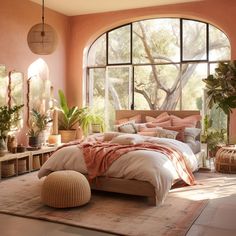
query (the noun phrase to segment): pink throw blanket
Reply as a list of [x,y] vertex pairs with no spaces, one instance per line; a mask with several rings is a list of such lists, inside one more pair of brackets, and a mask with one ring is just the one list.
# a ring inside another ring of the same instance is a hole
[[122,155],[128,152],[138,150],[150,150],[162,153],[166,155],[172,162],[180,178],[184,181],[189,185],[193,185],[195,182],[194,177],[191,171],[186,164],[183,156],[180,152],[169,147],[163,145],[150,143],[146,143],[131,145],[123,145],[107,143],[95,142],[85,142],[78,145],[83,151],[84,159],[87,167],[88,173],[90,179],[94,179],[95,177],[103,175],[115,160],[116,160]]

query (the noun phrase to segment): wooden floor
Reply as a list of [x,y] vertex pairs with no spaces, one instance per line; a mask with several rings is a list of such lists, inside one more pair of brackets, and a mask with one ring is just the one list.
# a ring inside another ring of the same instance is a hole
[[[227,177],[227,184],[231,191],[230,195],[224,191],[219,195],[222,197],[214,198],[214,196],[210,197],[209,203],[196,220],[188,232],[186,236],[235,236],[236,234],[236,175],[231,175],[232,179]],[[71,236],[107,236],[113,234],[104,233],[100,232],[61,224],[53,223],[45,221],[30,219],[2,214],[0,214],[0,235],[3,236]],[[219,187],[219,192],[221,188]]]

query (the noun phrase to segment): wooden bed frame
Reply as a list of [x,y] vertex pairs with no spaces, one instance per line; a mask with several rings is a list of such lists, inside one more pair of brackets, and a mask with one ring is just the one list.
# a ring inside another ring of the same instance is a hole
[[[117,178],[107,177],[98,177],[98,181],[96,185],[96,183],[90,183],[91,189],[112,192],[121,193],[133,195],[143,196],[147,197],[149,204],[156,206],[158,205],[155,192],[155,189],[151,183],[145,181],[131,180]],[[116,119],[130,118],[136,115],[141,114],[143,124],[145,121],[145,116],[149,116],[156,117],[165,111],[147,110],[116,110]],[[192,115],[199,115],[201,111],[167,111],[169,115],[175,115],[182,118]],[[197,126],[200,127],[200,122]]]

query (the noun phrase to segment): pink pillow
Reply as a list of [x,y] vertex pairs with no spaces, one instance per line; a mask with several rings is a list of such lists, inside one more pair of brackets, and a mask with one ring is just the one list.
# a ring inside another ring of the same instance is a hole
[[139,135],[147,136],[156,137],[157,136],[157,132],[146,131],[148,132],[142,131],[144,132],[138,132]]
[[156,118],[148,116],[145,117],[147,123],[148,122],[158,122],[158,123],[166,121],[170,119],[170,117],[168,113],[166,112],[161,113],[159,116],[156,117]]
[[118,124],[123,124],[129,121],[135,121],[135,123],[141,123],[141,114],[139,114],[132,117],[128,118],[125,118],[117,120],[116,121],[115,123]]
[[163,122],[157,123],[159,122],[151,122],[146,124],[147,127],[149,128],[160,127],[167,126],[171,126],[171,119],[168,120]]
[[198,121],[199,122],[201,119],[201,115],[192,115],[184,118],[180,118],[176,116],[172,115],[171,116],[171,120],[172,126],[179,126],[192,127],[196,127]]
[[163,127],[155,127],[151,128],[145,127],[141,127],[139,131],[142,132],[155,132],[158,130],[156,129],[160,129]]

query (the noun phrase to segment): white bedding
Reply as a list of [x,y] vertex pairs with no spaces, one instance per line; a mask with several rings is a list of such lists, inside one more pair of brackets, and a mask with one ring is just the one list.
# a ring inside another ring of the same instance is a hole
[[[155,188],[157,202],[161,205],[172,185],[180,178],[170,160],[164,154],[154,151],[140,150],[136,150],[123,155],[113,163],[105,174],[106,175],[112,177],[138,180],[150,182]],[[88,172],[84,160],[82,151],[75,145],[71,146],[65,147],[55,152],[41,168],[38,174],[38,178],[45,176],[54,171],[63,170],[74,170],[84,174]],[[190,148],[184,143],[173,139],[146,137],[146,141],[164,144],[177,149],[183,153],[186,162],[191,170],[194,171],[198,169],[198,163],[197,159]]]

